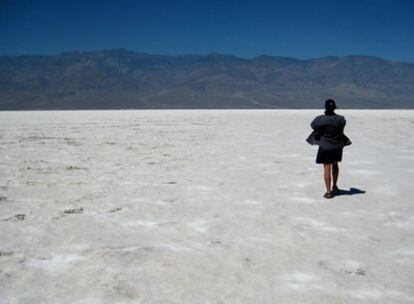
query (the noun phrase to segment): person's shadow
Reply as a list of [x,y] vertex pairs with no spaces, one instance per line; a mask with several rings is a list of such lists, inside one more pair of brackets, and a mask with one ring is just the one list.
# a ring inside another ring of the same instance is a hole
[[338,190],[334,192],[334,196],[349,195],[362,194],[366,193],[366,191],[356,188],[352,188],[352,186],[349,190],[339,189]]

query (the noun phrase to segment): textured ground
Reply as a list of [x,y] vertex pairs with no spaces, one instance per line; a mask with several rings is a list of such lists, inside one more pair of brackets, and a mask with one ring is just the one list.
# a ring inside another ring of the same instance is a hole
[[345,149],[339,186],[347,191],[331,200],[323,199],[322,167],[314,163],[316,148],[303,141],[310,132],[309,123],[319,111],[146,111],[0,112],[0,303],[233,303],[414,303],[414,111],[340,111],[347,119],[346,133],[354,143]]

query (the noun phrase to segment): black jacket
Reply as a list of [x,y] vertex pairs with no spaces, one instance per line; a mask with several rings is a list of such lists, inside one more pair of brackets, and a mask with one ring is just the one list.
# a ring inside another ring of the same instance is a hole
[[314,131],[307,139],[308,143],[313,144],[317,144],[323,149],[327,150],[340,149],[347,145],[351,144],[350,140],[343,133],[346,122],[345,118],[343,116],[334,114],[335,115],[322,115],[318,116],[312,121],[311,126]]

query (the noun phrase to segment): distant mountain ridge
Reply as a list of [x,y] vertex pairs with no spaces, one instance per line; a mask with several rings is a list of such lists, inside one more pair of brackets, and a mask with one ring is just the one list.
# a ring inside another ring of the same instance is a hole
[[0,56],[0,110],[47,109],[136,109],[221,108],[320,108],[326,98],[336,99],[341,108],[414,108],[414,63],[395,62],[369,56],[324,57],[319,59],[303,60],[284,57],[262,56],[250,59],[245,59],[234,56],[214,53],[205,55],[185,55],[173,56],[144,54],[121,49],[114,49],[92,52],[72,52],[51,56]]

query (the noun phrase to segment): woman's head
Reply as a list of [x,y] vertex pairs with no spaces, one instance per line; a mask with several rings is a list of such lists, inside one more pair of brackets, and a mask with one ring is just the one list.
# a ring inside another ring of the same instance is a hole
[[336,104],[334,100],[332,99],[327,99],[325,102],[325,113],[326,115],[330,115],[334,114],[334,110],[336,109]]

